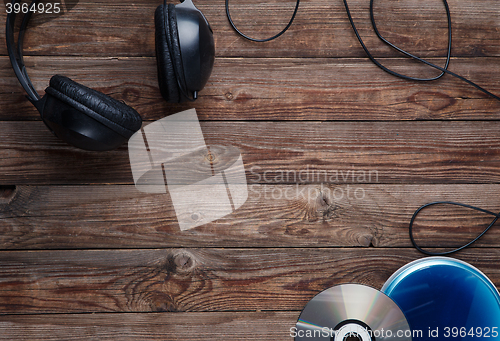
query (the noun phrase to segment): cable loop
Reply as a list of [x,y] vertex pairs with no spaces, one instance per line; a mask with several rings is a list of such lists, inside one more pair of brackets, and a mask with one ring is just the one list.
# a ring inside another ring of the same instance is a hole
[[373,29],[380,40],[392,48],[409,57],[436,69],[441,71],[441,74],[435,77],[429,78],[421,78],[409,76],[401,73],[396,72],[382,65],[370,52],[364,43],[357,29],[353,20],[346,0],[343,0],[348,17],[350,23],[357,38],[366,54],[371,61],[385,72],[403,79],[417,81],[430,81],[438,79],[446,73],[451,75],[465,82],[493,98],[494,98],[500,101],[500,97],[494,94],[475,83],[455,73],[448,70],[448,67],[451,56],[451,16],[448,4],[446,0],[443,1],[446,11],[448,27],[448,40],[447,57],[445,66],[441,67],[430,62],[424,59],[414,55],[402,49],[391,43],[381,35],[377,28],[374,16],[374,10],[373,6],[374,0],[370,0],[370,17]]
[[[409,233],[410,239],[414,247],[419,251],[424,254],[431,256],[443,256],[451,254],[467,248],[481,238],[496,222],[500,217],[500,212],[499,214],[477,207],[470,205],[465,204],[451,201],[437,201],[435,202],[427,203],[416,210],[412,217],[410,221],[409,228]],[[454,205],[463,207],[475,210],[491,215],[495,217],[492,221],[478,236],[468,243],[464,245],[454,249],[450,251],[442,252],[432,252],[425,250],[417,244],[414,238],[413,233],[413,225],[416,218],[421,211],[428,207],[441,204]]]
[[233,29],[240,35],[244,38],[248,39],[248,40],[256,42],[265,42],[273,40],[279,37],[287,31],[290,27],[291,26],[298,11],[300,0],[296,0],[296,3],[295,8],[290,20],[286,26],[282,31],[275,35],[271,37],[263,39],[259,39],[251,37],[246,35],[237,28],[231,17],[229,7],[229,0],[225,0],[225,4],[226,14],[229,22]]

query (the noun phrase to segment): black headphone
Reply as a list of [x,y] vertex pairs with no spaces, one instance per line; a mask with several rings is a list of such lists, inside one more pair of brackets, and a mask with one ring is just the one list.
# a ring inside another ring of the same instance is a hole
[[[16,13],[13,11],[7,15],[6,32],[6,40],[10,60],[15,73],[30,101],[40,113],[43,121],[55,135],[73,146],[87,150],[102,151],[115,149],[128,139],[141,128],[142,120],[139,114],[131,107],[102,93],[77,83],[66,77],[58,75],[52,77],[43,97],[39,96],[28,75],[24,64],[22,50],[24,34],[32,13],[28,10],[22,21],[16,47],[14,39],[14,27]],[[155,14],[156,42],[156,51],[159,85],[162,96],[169,102],[181,102],[187,100],[195,100],[199,91],[204,87],[208,80],[214,63],[215,51],[212,31],[205,17],[189,0],[175,6],[165,3],[158,7]],[[32,5],[37,3],[41,0],[33,0]],[[12,0],[13,5],[21,0]]]
[[204,15],[194,5],[191,0],[186,0],[178,5],[168,4],[164,0],[164,4],[158,7],[155,12],[155,41],[159,88],[164,99],[170,102],[182,102],[186,100],[195,100],[199,91],[204,87],[208,80],[213,67],[215,56],[215,49],[212,29]]

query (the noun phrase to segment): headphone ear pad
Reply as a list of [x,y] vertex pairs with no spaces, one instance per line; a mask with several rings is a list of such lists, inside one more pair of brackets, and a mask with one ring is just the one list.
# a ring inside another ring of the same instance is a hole
[[[178,39],[177,26],[175,16],[175,6],[170,3],[166,9],[163,5],[158,6],[155,12],[155,45],[159,88],[162,96],[166,101],[175,103],[181,102],[181,93],[179,87],[179,83],[184,81],[181,76],[183,75],[182,68],[182,63]],[[177,80],[177,73],[181,79]],[[174,32],[171,31],[173,27]]]
[[64,76],[56,75],[50,79],[50,85],[46,90],[45,102],[42,113],[42,117],[49,128],[60,138],[77,147],[88,150],[112,150],[130,138],[135,132],[141,128],[142,120],[140,116],[133,108],[102,93],[79,84]]

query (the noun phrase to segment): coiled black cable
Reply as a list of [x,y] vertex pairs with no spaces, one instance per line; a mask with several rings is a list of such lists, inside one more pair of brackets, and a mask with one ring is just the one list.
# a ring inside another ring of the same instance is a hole
[[[442,256],[451,254],[457,252],[466,248],[474,243],[484,235],[496,222],[500,217],[500,213],[498,214],[478,207],[451,201],[436,201],[424,205],[417,209],[410,220],[409,229],[409,234],[411,242],[416,249],[424,254],[432,256]],[[492,221],[478,236],[468,243],[449,251],[441,252],[433,252],[425,250],[418,245],[413,235],[413,225],[416,218],[421,211],[428,207],[441,204],[454,205],[479,211],[494,216]],[[388,68],[379,62],[371,53],[363,41],[356,27],[348,6],[347,0],[343,0],[349,21],[358,40],[369,59],[376,65],[384,71],[397,77],[413,81],[431,81],[439,79],[445,74],[449,74],[465,82],[488,95],[500,101],[500,97],[494,94],[475,83],[453,72],[448,70],[451,57],[452,37],[452,30],[450,9],[447,0],[442,0],[446,11],[447,21],[448,38],[446,60],[445,65],[441,67],[408,52],[395,45],[382,36],[376,24],[374,13],[374,0],[370,0],[370,18],[373,29],[378,38],[383,42],[392,48],[408,57],[425,64],[442,72],[434,77],[425,78],[409,76],[395,71]],[[229,21],[234,30],[243,37],[249,40],[257,42],[264,42],[272,40],[280,36],[288,30],[292,23],[297,13],[299,5],[299,0],[297,0],[294,12],[287,26],[279,33],[269,38],[263,39],[258,39],[247,36],[240,31],[232,21],[229,10],[229,0],[225,0],[226,12]]]
[[432,78],[422,78],[414,77],[402,74],[388,68],[381,64],[370,52],[360,36],[353,20],[346,0],[343,0],[344,4],[350,23],[357,38],[368,57],[372,62],[386,72],[398,77],[409,80],[418,81],[430,81],[435,80],[441,77],[446,73],[451,75],[465,82],[492,97],[500,101],[500,97],[494,94],[475,83],[447,69],[451,55],[451,17],[449,7],[447,1],[443,0],[444,5],[446,10],[448,30],[448,40],[447,57],[445,66],[441,67],[430,62],[424,59],[414,55],[402,49],[391,43],[381,35],[376,25],[374,14],[374,0],[370,0],[370,17],[373,29],[379,39],[392,48],[409,57],[436,69],[441,71],[441,74]]
[[[434,256],[442,256],[451,254],[459,251],[464,249],[468,247],[474,243],[484,235],[496,222],[500,217],[500,212],[499,214],[477,207],[470,205],[465,204],[451,201],[437,201],[423,205],[415,211],[410,221],[409,228],[409,233],[410,239],[414,247],[419,251],[427,255]],[[494,218],[492,221],[478,236],[468,243],[462,246],[456,248],[452,250],[443,252],[433,252],[425,250],[418,245],[413,235],[413,225],[416,218],[421,211],[431,206],[440,205],[454,205],[475,210],[494,216]]]
[[[411,242],[416,249],[424,254],[432,256],[442,256],[451,254],[467,248],[483,236],[496,222],[500,218],[500,214],[495,213],[481,208],[461,203],[449,201],[439,201],[426,204],[417,209],[410,220],[409,229],[409,234]],[[416,218],[421,211],[428,207],[436,205],[443,205],[443,204],[459,206],[475,210],[494,216],[492,221],[478,236],[468,243],[449,251],[441,252],[433,252],[425,250],[418,245],[413,235],[413,225]],[[438,76],[430,78],[422,78],[414,77],[399,73],[386,67],[377,60],[370,52],[360,36],[353,20],[346,0],[343,0],[350,23],[359,42],[370,60],[376,65],[386,72],[395,76],[405,79],[415,81],[430,81],[438,79],[446,73],[451,75],[471,85],[495,99],[500,100],[500,97],[494,94],[462,76],[448,70],[448,67],[451,55],[451,47],[452,33],[450,9],[446,0],[443,0],[447,18],[448,40],[446,62],[444,67],[438,66],[424,59],[414,55],[398,47],[390,42],[382,36],[377,27],[374,15],[374,0],[370,0],[370,19],[375,33],[380,40],[397,51],[409,57],[436,69],[442,71]]]

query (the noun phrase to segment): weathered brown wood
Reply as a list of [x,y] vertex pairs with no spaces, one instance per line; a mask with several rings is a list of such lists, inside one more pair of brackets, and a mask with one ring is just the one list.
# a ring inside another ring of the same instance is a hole
[[[59,251],[0,252],[0,308],[4,314],[100,312],[220,311],[245,311],[268,310],[279,311],[300,310],[315,294],[333,285],[344,283],[358,283],[380,288],[390,275],[400,267],[422,255],[411,249],[366,249],[361,252],[355,249],[291,249],[211,249]],[[481,269],[496,286],[500,285],[500,271],[495,262],[500,255],[500,249],[475,250],[471,249],[456,256]]]
[[[155,59],[151,58],[84,58],[62,57],[58,58],[38,57],[27,57],[26,63],[36,89],[42,94],[53,74],[61,73],[85,85],[105,93],[134,107],[145,120],[155,120],[191,107],[195,107],[201,120],[401,120],[425,120],[438,119],[461,120],[498,120],[500,111],[500,102],[488,97],[471,86],[448,75],[439,81],[420,83],[399,79],[384,72],[365,59],[249,59],[218,58],[209,82],[195,103],[171,104],[164,101],[158,90]],[[39,115],[28,101],[11,68],[7,57],[0,57],[0,120],[40,120]],[[494,93],[500,94],[497,75],[500,68],[500,58],[461,58],[452,60],[450,69],[473,80]],[[412,62],[400,59],[383,61],[399,70],[416,69]],[[434,74],[428,70],[417,67],[424,74]]]
[[65,339],[128,340],[132,341],[143,340],[176,340],[180,341],[191,340],[232,340],[236,341],[263,340],[268,339],[290,341],[290,328],[294,326],[300,312],[212,312],[208,314],[204,313],[154,313],[142,314],[138,313],[116,314],[80,314],[50,315],[0,316],[0,340],[44,340]]
[[[70,13],[30,30],[26,37],[26,53],[39,55],[100,56],[154,56],[154,9],[162,2],[149,0],[135,1],[127,0],[119,3],[102,1],[80,2]],[[342,1],[315,0],[301,3],[298,14],[290,30],[279,39],[264,44],[252,43],[238,36],[231,28],[225,16],[224,0],[212,1],[197,1],[196,5],[204,12],[213,28],[218,56],[249,57],[360,57],[365,56],[350,26]],[[412,1],[397,1],[384,0],[375,2],[377,24],[382,33],[398,45],[422,56],[444,56],[446,49],[446,17],[442,2],[430,0]],[[500,50],[497,34],[498,23],[494,15],[500,11],[500,6],[496,0],[468,2],[464,0],[448,1],[452,12],[453,34],[453,54],[463,56],[499,56]],[[256,1],[230,0],[231,12],[234,20],[240,29],[249,35],[264,38],[279,32],[289,20],[296,1]],[[377,39],[370,26],[368,2],[360,0],[348,1],[357,26],[370,49],[378,56],[395,56],[394,52]],[[33,23],[47,21],[42,15],[33,18]],[[0,22],[5,22],[5,11],[0,11]],[[0,44],[0,54],[6,55],[6,48]],[[0,25],[0,35],[4,36],[4,27]]]
[[[249,182],[260,182],[264,176],[274,177],[288,171],[310,174],[306,183],[324,181],[311,181],[314,174],[352,170],[354,172],[378,172],[377,183],[496,183],[500,181],[500,163],[499,159],[500,141],[497,133],[500,128],[500,122],[495,121],[445,122],[312,122],[201,122],[206,143],[216,145],[233,145],[241,151]],[[52,135],[41,122],[4,122],[0,127],[0,183],[5,185],[48,184],[133,183],[126,145],[118,150],[104,153],[86,152],[69,146]],[[288,179],[285,183],[297,183]]]
[[[136,107],[147,123],[195,106],[208,145],[236,146],[243,155],[249,187],[249,199],[236,213],[181,233],[169,194],[144,194],[134,189],[126,147],[103,154],[74,150],[51,135],[27,100],[11,69],[4,43],[0,45],[0,330],[0,340],[109,339],[132,340],[291,340],[289,332],[304,305],[317,293],[338,283],[360,283],[379,288],[395,270],[422,255],[412,248],[408,236],[409,218],[420,205],[435,200],[455,200],[499,212],[500,171],[499,154],[500,103],[448,75],[436,82],[416,83],[391,77],[370,63],[356,40],[341,1],[314,0],[302,2],[294,24],[287,33],[275,41],[263,44],[248,42],[234,33],[226,20],[223,1],[195,1],[214,28],[217,56],[212,77],[196,102],[176,105],[165,103],[158,91],[154,45],[153,11],[160,2],[147,0],[81,2],[68,15],[43,23],[48,18],[36,14],[25,40],[26,65],[37,89],[42,93],[51,75],[61,73]],[[500,1],[449,0],[453,25],[453,57],[450,69],[499,94],[500,45],[498,36]],[[375,1],[378,28],[391,41],[442,66],[447,41],[443,2],[432,0]],[[492,218],[469,210],[446,206],[425,210],[416,222],[415,233],[422,245],[438,248],[457,246],[473,239]],[[290,17],[295,1],[230,0],[235,23],[247,34],[263,37],[278,32]],[[370,27],[367,0],[348,0],[356,23],[370,50],[387,65],[415,76],[436,74],[400,56],[378,41]],[[454,256],[479,268],[500,288],[499,247],[500,230],[496,226],[474,246]],[[1,10],[0,22],[5,22],[5,12]]]
[[[29,249],[137,248],[192,247],[324,247],[370,246],[379,247],[409,247],[408,226],[412,214],[420,205],[437,200],[452,200],[470,204],[494,211],[500,211],[500,204],[491,198],[499,197],[500,185],[368,185],[363,183],[330,185],[280,185],[251,183],[247,202],[232,214],[190,230],[181,232],[169,194],[142,194],[132,186],[20,186],[15,189],[5,188],[0,205],[0,249],[20,250]],[[489,224],[493,218],[484,214],[448,206],[439,206],[422,212],[415,224],[415,236],[421,245],[440,247],[457,247],[473,239]],[[478,247],[497,247],[500,231],[496,225],[474,245]]]

